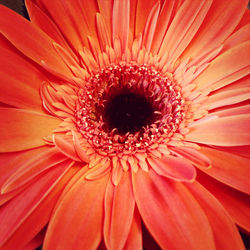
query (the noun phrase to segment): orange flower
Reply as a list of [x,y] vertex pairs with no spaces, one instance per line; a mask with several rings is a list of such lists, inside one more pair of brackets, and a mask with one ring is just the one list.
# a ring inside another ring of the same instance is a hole
[[143,243],[142,232],[147,230],[162,249],[244,249],[237,227],[250,232],[249,208],[250,148],[249,60],[250,54],[249,25],[249,13],[246,9],[247,0],[170,0],[166,1],[118,0],[74,0],[70,1],[54,0],[26,0],[31,23],[5,7],[0,6],[0,71],[0,103],[0,184],[1,188],[0,203],[0,249],[31,249],[43,244],[44,249],[94,249],[98,248],[117,249],[142,249]]

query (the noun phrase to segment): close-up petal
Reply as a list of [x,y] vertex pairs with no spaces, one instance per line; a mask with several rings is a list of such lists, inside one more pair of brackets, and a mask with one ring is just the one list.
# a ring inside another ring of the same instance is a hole
[[[215,240],[216,249],[224,249],[226,250],[231,248],[234,249],[245,249],[240,238],[240,234],[238,233],[237,228],[232,220],[231,220],[229,215],[220,203],[203,187],[197,182],[193,185],[186,184],[187,186],[201,206],[205,212],[208,218],[213,231],[213,233]],[[230,237],[224,237],[224,234],[228,235]],[[221,235],[221,230],[223,233]]]
[[[55,49],[53,47],[53,41],[42,31],[36,28],[36,26],[32,24],[23,18],[1,5],[0,6],[0,26],[1,34],[7,39],[19,50],[31,59],[37,63],[42,65],[45,63],[48,67],[53,69],[53,71],[58,72],[62,75],[67,77],[71,77],[72,75],[70,71],[57,54]],[[25,33],[23,32],[25,29]]]
[[250,203],[250,76],[250,14],[248,0],[70,0],[3,0],[0,6],[0,226],[0,250],[47,250],[93,249],[104,250],[152,250],[156,249],[177,250],[224,250],[249,248],[250,219],[249,215]]
[[[83,174],[79,179],[64,196],[54,212],[53,217],[51,218],[44,244],[44,249],[70,249],[74,246],[75,249],[81,249],[83,245],[87,249],[93,249],[97,248],[101,241],[102,232],[101,227],[104,215],[104,210],[102,205],[104,200],[104,194],[109,176],[107,175],[97,181],[99,182],[85,180]],[[68,213],[68,211],[75,211],[72,213]]]
[[[247,115],[241,114],[243,115],[238,115],[218,118],[216,119],[211,119],[198,124],[195,124],[190,127],[190,133],[186,135],[186,140],[190,141],[195,142],[214,145],[221,146],[231,146],[250,145],[250,135],[248,129],[250,125],[250,114],[245,114]],[[213,132],[216,131],[216,133]]]
[[179,249],[215,249],[212,232],[206,216],[202,209],[185,187],[183,184],[167,180],[163,177],[159,176],[151,170],[148,174],[140,170],[136,175],[133,175],[133,183],[136,203],[146,226],[157,242],[162,248]]
[[1,134],[0,145],[0,152],[10,152],[28,149],[45,145],[44,137],[49,136],[52,132],[61,122],[57,119],[48,115],[33,112],[19,109],[0,108],[0,114],[1,118],[0,123],[0,130]]

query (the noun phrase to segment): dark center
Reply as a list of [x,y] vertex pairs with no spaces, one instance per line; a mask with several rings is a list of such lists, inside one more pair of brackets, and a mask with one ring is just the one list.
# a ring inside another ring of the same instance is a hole
[[153,113],[154,111],[149,101],[142,95],[135,93],[129,92],[121,93],[114,96],[106,103],[104,110],[104,119],[108,126],[109,131],[116,128],[120,134],[124,134],[128,132],[133,133],[140,130],[144,126],[148,125],[152,122],[153,118]]

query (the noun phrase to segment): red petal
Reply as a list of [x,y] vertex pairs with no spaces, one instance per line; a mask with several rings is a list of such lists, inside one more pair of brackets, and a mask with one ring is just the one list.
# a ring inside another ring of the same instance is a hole
[[44,33],[40,30],[33,24],[14,12],[0,4],[0,25],[1,33],[19,50],[24,54],[36,62],[41,65],[42,61],[43,61],[51,68],[55,71],[67,77],[73,76],[67,67],[58,56],[52,45],[53,40],[52,40]]
[[154,169],[156,173],[165,177],[178,181],[184,181],[191,182],[195,179],[196,175],[196,173],[195,169],[192,164],[190,164],[187,160],[179,158],[180,157],[174,157],[169,155],[161,158],[147,158],[147,160],[150,166]]
[[244,246],[237,228],[232,220],[229,215],[221,204],[203,187],[197,182],[191,184],[187,184],[188,189],[190,190],[192,194],[199,203],[205,212],[209,220],[210,224],[212,228],[215,241],[216,249],[224,250],[233,249],[244,249]]
[[250,194],[250,187],[249,183],[250,177],[250,159],[236,155],[226,151],[226,149],[222,150],[205,147],[201,147],[201,152],[210,158],[212,162],[212,168],[207,170],[206,169],[202,169],[205,173],[222,182],[245,193]]
[[22,250],[32,250],[36,249],[42,245],[45,235],[46,230],[45,230],[46,228],[43,230],[30,241]]
[[[38,178],[32,185],[27,188],[17,196],[1,207],[0,212],[0,218],[1,222],[4,226],[0,228],[0,245],[11,244],[18,244],[19,248],[23,247],[21,244],[26,244],[33,238],[29,238],[35,231],[34,237],[41,229],[41,228],[36,231],[38,226],[41,222],[43,223],[42,228],[47,223],[48,217],[47,217],[46,221],[43,221],[44,218],[42,214],[39,216],[42,216],[41,221],[38,221],[26,233],[28,235],[23,235],[23,239],[19,239],[18,242],[7,241],[20,228],[23,231],[22,224],[26,222],[35,210],[39,207],[41,203],[45,201],[47,197],[53,189],[58,181],[59,181],[66,172],[69,167],[70,161],[62,163],[48,171]],[[16,249],[14,248],[7,248],[10,249]]]
[[118,186],[114,186],[111,180],[109,181],[105,195],[105,209],[104,232],[104,238],[106,245],[108,249],[123,249],[128,237],[131,226],[133,220],[135,203],[132,191],[132,187],[130,178],[130,174],[124,172]]
[[51,134],[53,129],[57,128],[61,121],[51,116],[50,116],[29,111],[19,109],[5,108],[0,108],[0,132],[1,136],[0,141],[0,152],[7,152],[23,150],[40,146],[45,145],[43,138]]
[[46,250],[49,249],[54,249],[67,250],[76,247],[79,249],[85,248],[86,249],[96,249],[101,242],[103,222],[103,208],[104,198],[107,182],[110,176],[107,175],[95,181],[90,181],[86,180],[84,175],[82,175],[63,196],[58,203],[58,205],[50,221],[43,248]]
[[200,143],[216,145],[221,146],[233,146],[250,145],[250,135],[249,131],[250,123],[250,115],[238,115],[226,117],[217,118],[209,120],[203,122],[198,124],[198,123],[190,127],[190,132],[186,136],[186,140]]
[[147,173],[141,170],[138,170],[137,174],[133,173],[133,184],[135,197],[138,208],[144,222],[151,233],[160,246],[165,249],[215,249],[212,232],[205,214],[202,210],[199,205],[182,183],[174,182],[167,179],[156,174],[151,170]]
[[231,188],[219,182],[205,174],[199,172],[197,180],[210,192],[216,197],[225,208],[228,212],[234,221],[241,227],[247,231],[250,232],[250,202],[249,195],[247,195],[241,192]]

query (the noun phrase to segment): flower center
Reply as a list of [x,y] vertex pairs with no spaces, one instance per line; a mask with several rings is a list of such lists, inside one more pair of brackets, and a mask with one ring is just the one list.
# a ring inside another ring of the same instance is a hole
[[107,126],[110,131],[116,128],[119,134],[134,133],[140,130],[147,125],[150,125],[153,121],[154,114],[153,113],[153,108],[150,102],[146,98],[146,97],[140,94],[131,92],[128,90],[118,94],[109,100],[105,106],[104,113],[104,120],[107,124]]
[[183,119],[185,112],[184,102],[181,97],[178,87],[174,85],[168,77],[162,75],[150,66],[124,63],[107,67],[92,76],[86,83],[85,88],[80,89],[78,93],[79,98],[77,103],[76,118],[78,130],[82,135],[93,147],[97,151],[101,154],[116,155],[127,153],[145,152],[156,145],[169,141],[172,136],[178,129]]

